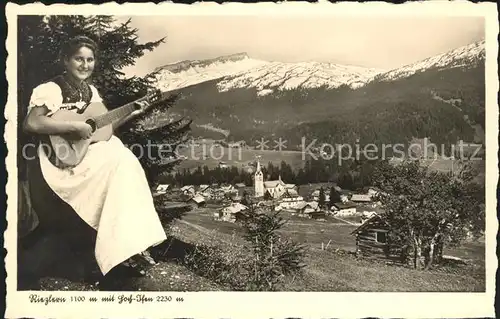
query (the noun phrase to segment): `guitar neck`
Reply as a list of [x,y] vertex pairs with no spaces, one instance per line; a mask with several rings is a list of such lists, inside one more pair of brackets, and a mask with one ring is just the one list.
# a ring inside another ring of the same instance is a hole
[[140,108],[140,106],[136,103],[143,101],[148,101],[149,103],[153,103],[165,98],[164,94],[159,90],[155,90],[155,92],[149,94],[141,98],[117,108],[110,111],[94,118],[95,124],[97,129],[107,126],[115,122],[120,120],[131,113]]
[[135,103],[140,100],[135,101],[123,106],[110,111],[105,114],[102,115],[95,118],[96,127],[97,129],[103,127],[104,127],[117,121],[130,114],[134,111],[138,109]]

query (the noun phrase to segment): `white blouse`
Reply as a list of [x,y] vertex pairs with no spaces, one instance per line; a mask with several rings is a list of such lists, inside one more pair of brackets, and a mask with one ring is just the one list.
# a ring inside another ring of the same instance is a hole
[[[47,82],[41,84],[34,88],[31,96],[30,101],[28,108],[28,114],[34,106],[46,106],[49,110],[49,115],[57,111],[63,106],[64,106],[62,92],[60,86],[53,82]],[[98,102],[102,102],[102,99],[99,94],[97,90],[94,86],[89,84],[91,90],[92,96],[90,101],[91,103]],[[80,105],[79,108],[80,108],[84,105]]]

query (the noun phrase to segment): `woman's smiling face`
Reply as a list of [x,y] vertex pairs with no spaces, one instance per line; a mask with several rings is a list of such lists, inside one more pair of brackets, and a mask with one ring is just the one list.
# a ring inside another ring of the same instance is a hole
[[71,56],[64,61],[67,72],[71,74],[74,78],[81,81],[85,80],[90,77],[94,69],[95,65],[95,59],[93,50],[85,46],[82,46]]

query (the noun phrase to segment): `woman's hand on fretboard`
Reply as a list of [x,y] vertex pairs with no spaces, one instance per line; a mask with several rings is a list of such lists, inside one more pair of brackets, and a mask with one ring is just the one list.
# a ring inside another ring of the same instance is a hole
[[144,112],[147,107],[149,107],[150,103],[148,101],[144,100],[145,101],[141,101],[135,102],[136,105],[140,107],[140,108],[134,111],[129,115],[134,116],[135,116],[140,114]]

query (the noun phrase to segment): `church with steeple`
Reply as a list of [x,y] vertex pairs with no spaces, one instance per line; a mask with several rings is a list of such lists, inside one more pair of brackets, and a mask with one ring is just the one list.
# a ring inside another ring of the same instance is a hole
[[259,161],[257,161],[257,167],[254,175],[254,179],[255,197],[264,197],[266,196],[273,199],[278,199],[282,197],[286,194],[292,196],[298,195],[295,189],[295,184],[287,184],[283,182],[280,175],[278,180],[264,181],[264,178],[261,166]]
[[255,197],[263,197],[264,195],[264,184],[263,173],[261,169],[260,162],[261,161],[257,161],[257,166],[256,171],[254,175],[254,181],[255,193]]

